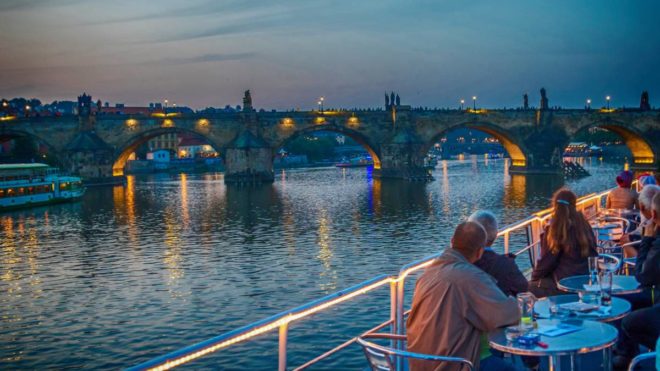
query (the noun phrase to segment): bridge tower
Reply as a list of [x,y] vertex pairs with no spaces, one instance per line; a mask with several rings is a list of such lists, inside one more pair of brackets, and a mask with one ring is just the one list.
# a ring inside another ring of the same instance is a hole
[[253,108],[251,95],[249,89],[244,93],[243,104],[243,111],[240,115],[244,125],[243,129],[236,136],[225,148],[225,183],[230,184],[249,184],[270,182],[274,182],[274,175],[272,161],[273,151],[270,146],[261,136],[257,114]]
[[78,97],[78,119],[79,125],[78,132],[69,143],[64,146],[63,151],[64,155],[63,160],[65,170],[73,174],[79,175],[85,178],[99,180],[112,177],[112,170],[113,148],[102,139],[95,132],[96,117],[92,112],[92,96],[84,93]]

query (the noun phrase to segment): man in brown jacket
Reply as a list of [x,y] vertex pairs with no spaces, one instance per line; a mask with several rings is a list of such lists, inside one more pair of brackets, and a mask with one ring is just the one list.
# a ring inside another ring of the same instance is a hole
[[[473,264],[483,253],[486,242],[486,232],[482,226],[473,222],[464,222],[457,227],[451,241],[451,248],[447,249],[432,265],[427,268],[417,282],[413,299],[412,309],[407,322],[408,351],[427,354],[461,357],[471,361],[477,370],[479,369],[480,355],[487,351],[487,343],[482,341],[488,332],[496,328],[517,323],[520,318],[518,306],[515,298],[506,296],[497,286],[493,278]],[[410,370],[459,370],[458,364],[410,360]],[[501,359],[488,358],[488,362],[504,363]],[[500,363],[493,369],[503,369]]]

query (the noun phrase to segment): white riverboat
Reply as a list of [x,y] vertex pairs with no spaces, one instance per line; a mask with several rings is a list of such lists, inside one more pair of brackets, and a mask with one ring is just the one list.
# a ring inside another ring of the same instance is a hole
[[20,208],[37,206],[78,200],[82,197],[85,191],[81,178],[77,177],[60,175],[57,169],[53,168],[48,165],[39,163],[24,163],[22,164],[0,164],[0,212]]

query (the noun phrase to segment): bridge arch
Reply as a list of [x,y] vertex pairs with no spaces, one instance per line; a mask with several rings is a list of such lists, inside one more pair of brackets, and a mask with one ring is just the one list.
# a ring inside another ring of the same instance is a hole
[[112,169],[113,171],[113,176],[119,176],[124,175],[124,168],[131,154],[137,150],[142,145],[151,139],[166,134],[172,134],[185,133],[190,134],[207,142],[217,151],[220,152],[223,148],[213,140],[207,136],[198,132],[184,128],[172,126],[173,127],[161,127],[144,131],[137,134],[131,137],[122,145],[116,150]]
[[381,161],[379,148],[364,135],[352,129],[343,126],[332,124],[318,124],[313,126],[309,126],[292,132],[290,134],[276,142],[273,147],[273,151],[277,151],[278,149],[283,147],[289,142],[301,136],[314,133],[315,132],[325,131],[332,132],[344,135],[352,139],[363,147],[369,154],[371,156],[374,163],[374,169],[381,169]]
[[496,138],[508,153],[511,158],[511,164],[515,167],[525,167],[528,163],[527,153],[529,152],[520,141],[512,134],[505,129],[489,122],[475,121],[461,123],[447,127],[436,133],[425,143],[422,149],[424,156],[438,140],[452,130],[463,128],[468,128],[484,132]]
[[48,150],[48,155],[52,157],[57,164],[62,164],[60,153],[60,149],[57,148],[48,141],[44,139],[40,136],[30,132],[22,130],[18,130],[10,129],[3,128],[0,132],[0,143],[10,140],[20,138],[29,138],[33,140],[39,144],[43,144]]
[[[633,157],[633,163],[637,165],[652,165],[658,157],[650,143],[644,138],[643,134],[633,127],[622,122],[610,120],[603,120],[591,122],[576,129],[574,133],[570,137],[571,140],[575,138],[577,134],[586,130],[597,127],[610,131],[620,136],[625,144],[631,152]],[[569,144],[565,143],[564,148]]]

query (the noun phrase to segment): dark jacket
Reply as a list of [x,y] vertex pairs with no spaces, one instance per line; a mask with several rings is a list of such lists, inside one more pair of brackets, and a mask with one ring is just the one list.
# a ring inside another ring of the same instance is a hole
[[639,247],[635,268],[635,275],[638,281],[644,286],[660,286],[660,235],[655,237],[644,237]]
[[497,282],[497,286],[508,296],[515,296],[519,293],[528,291],[528,284],[527,280],[523,274],[519,269],[515,262],[515,257],[511,257],[506,255],[500,255],[487,248],[479,260],[473,263],[494,278]]
[[[587,257],[582,257],[578,248],[572,248],[567,251],[563,249],[556,255],[551,253],[547,241],[547,227],[541,239],[541,256],[533,270],[531,278],[532,281],[540,280],[546,278],[552,278],[555,283],[564,278],[577,275],[588,275],[588,261]],[[589,256],[597,256],[596,244],[595,237],[590,233],[591,239]]]

